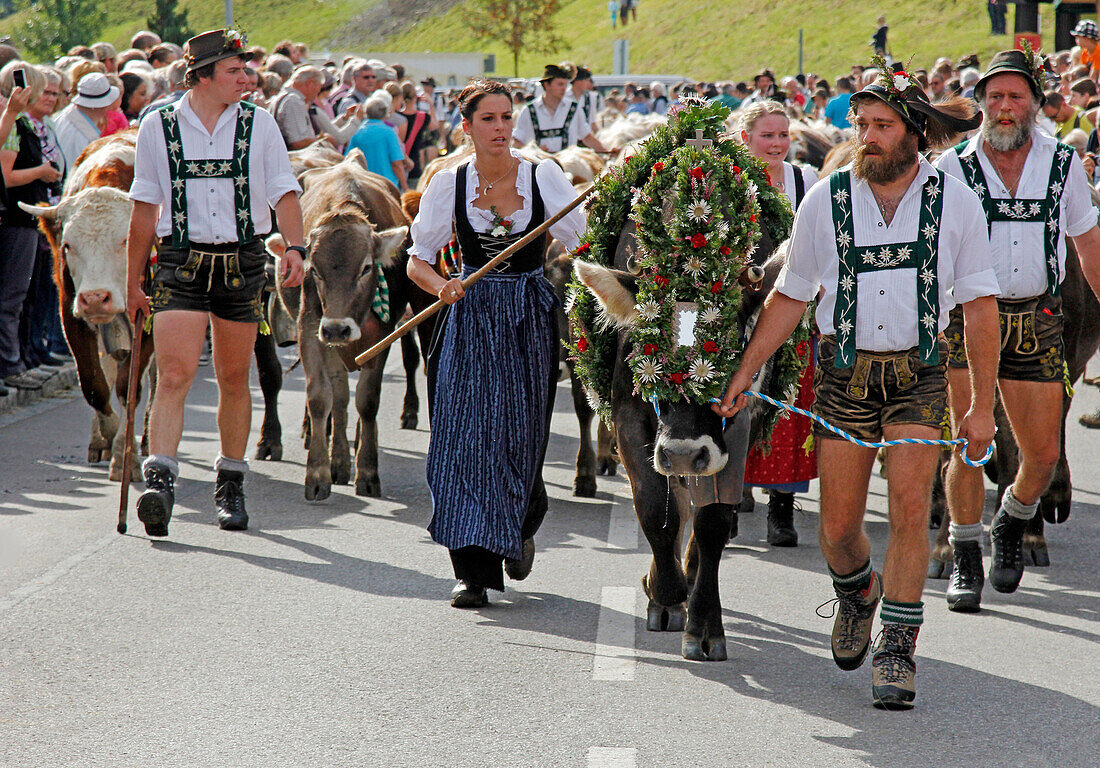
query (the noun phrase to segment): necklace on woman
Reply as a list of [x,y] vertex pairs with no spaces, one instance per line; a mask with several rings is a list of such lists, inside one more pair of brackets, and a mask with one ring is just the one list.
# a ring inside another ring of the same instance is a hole
[[506,172],[486,185],[483,190],[483,193],[488,192],[499,182],[509,175],[515,169],[514,161],[506,171]]

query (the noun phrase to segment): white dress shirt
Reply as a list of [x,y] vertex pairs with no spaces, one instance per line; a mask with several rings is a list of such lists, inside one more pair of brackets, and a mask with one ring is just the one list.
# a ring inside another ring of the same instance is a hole
[[[258,237],[271,231],[271,208],[287,193],[301,191],[291,169],[287,149],[275,120],[266,110],[256,108],[254,114],[249,153],[249,186],[253,226]],[[161,206],[156,232],[159,238],[171,235],[171,183],[166,144],[160,113],[150,113],[141,122],[137,138],[134,178],[129,194],[132,200]],[[188,237],[191,242],[217,244],[237,241],[233,179],[186,179]],[[172,106],[177,112],[184,157],[187,161],[230,158],[235,152],[234,141],[239,105],[235,104],[225,109],[218,119],[213,132],[208,132],[191,106],[189,93]]]
[[795,172],[801,172],[804,183],[803,201],[810,190],[818,180],[816,173],[808,166],[797,167],[788,162],[784,161],[784,179],[783,181],[784,187],[777,191],[785,197],[794,209],[795,204],[794,197],[796,188],[795,177]]
[[[998,286],[992,266],[983,210],[976,194],[962,182],[949,175],[944,179],[944,195],[938,243],[939,333],[948,325],[950,309],[979,297],[998,295]],[[808,192],[796,215],[787,261],[776,282],[778,292],[806,303],[818,296],[819,287],[824,289],[815,316],[822,334],[835,334],[834,317],[839,267],[830,184],[824,178]],[[858,273],[855,343],[857,349],[875,352],[903,351],[918,345],[917,276],[915,267]],[[852,174],[852,211],[856,246],[884,245],[917,241],[923,184],[937,173],[922,156],[917,175],[903,197],[889,226],[885,224],[869,185]]]
[[55,129],[58,145],[67,162],[68,168],[73,168],[76,164],[77,158],[90,143],[100,137],[100,130],[91,119],[86,116],[75,104],[71,104],[58,114],[55,120]]
[[[1045,252],[1045,222],[994,222],[989,232],[991,255],[1003,298],[1028,298],[1045,293],[1047,289],[1047,272]],[[1082,163],[1073,160],[1060,203],[1059,225],[1063,234],[1072,237],[1083,234],[1097,224],[1097,210],[1092,204],[1090,188]],[[1043,199],[1048,197],[1051,166],[1057,144],[1055,139],[1035,128],[1031,132],[1032,143],[1017,188],[1017,197],[1021,199]],[[968,142],[962,153],[968,155],[976,153],[992,199],[1012,198],[981,145],[980,133]],[[935,165],[949,174],[965,181],[958,155],[953,148],[940,156]],[[1058,270],[1061,280],[1065,277],[1066,248],[1063,236],[1057,239]]]
[[[558,152],[566,146],[573,146],[591,133],[591,128],[583,107],[578,105],[569,124],[565,144],[559,137],[543,139],[540,144],[551,152]],[[544,96],[540,96],[532,102],[538,118],[540,131],[553,130],[564,126],[570,107],[575,103],[568,95],[559,102],[555,111],[551,113],[544,104]],[[524,105],[516,116],[513,137],[523,145],[535,140],[534,127],[529,110],[531,105]]]
[[[408,252],[428,263],[435,263],[437,252],[451,240],[457,168],[441,170],[433,176],[421,198],[419,212],[411,226],[412,245]],[[550,218],[575,199],[576,192],[558,165],[552,162],[543,162],[538,165],[537,178],[546,218]],[[511,233],[519,233],[526,229],[531,220],[533,196],[531,182],[532,163],[512,151],[513,156],[521,159],[517,180],[517,191],[523,200],[523,207],[506,217],[512,222]],[[586,218],[583,207],[579,206],[550,227],[549,233],[571,252],[578,246],[580,237],[586,229]],[[478,176],[474,164],[470,162],[466,175],[465,201],[467,218],[475,231],[484,233],[490,230],[494,218],[490,212],[473,204],[477,196]]]

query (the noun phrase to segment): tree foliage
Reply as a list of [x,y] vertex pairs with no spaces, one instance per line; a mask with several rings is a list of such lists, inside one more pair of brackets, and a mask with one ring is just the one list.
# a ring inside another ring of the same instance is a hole
[[164,42],[169,42],[181,45],[194,35],[189,26],[187,9],[179,9],[177,0],[155,0],[153,14],[146,22],[149,29],[159,35]]
[[28,12],[26,20],[15,32],[15,36],[28,53],[41,59],[51,59],[63,54],[73,46],[95,42],[105,25],[106,17],[101,0],[18,0],[17,7]]
[[476,37],[501,42],[512,52],[514,76],[518,76],[518,59],[521,51],[532,53],[554,53],[563,43],[554,31],[554,17],[559,8],[559,0],[480,0],[475,4],[471,26]]

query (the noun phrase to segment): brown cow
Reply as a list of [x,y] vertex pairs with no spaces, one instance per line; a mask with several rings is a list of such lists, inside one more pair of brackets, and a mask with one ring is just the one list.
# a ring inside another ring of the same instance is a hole
[[[299,348],[306,379],[309,425],[305,495],[308,500],[323,500],[331,494],[331,484],[349,483],[351,471],[347,437],[348,371],[355,369],[354,358],[391,330],[413,297],[415,306],[426,304],[427,294],[413,290],[405,272],[405,246],[409,223],[391,186],[364,169],[361,153],[354,150],[344,161],[330,169],[311,171],[309,188],[302,198],[303,218],[309,246],[309,263],[301,289],[278,288],[283,302],[298,319]],[[380,496],[376,419],[386,354],[382,354],[364,368],[356,384],[356,409],[359,415],[359,439],[356,457],[356,495]],[[389,320],[384,324],[372,307],[379,286],[378,267],[384,272],[389,289]],[[278,236],[269,239],[268,247],[277,254],[285,247]],[[331,418],[331,446],[325,444]],[[420,340],[426,343],[430,330],[425,328]]]

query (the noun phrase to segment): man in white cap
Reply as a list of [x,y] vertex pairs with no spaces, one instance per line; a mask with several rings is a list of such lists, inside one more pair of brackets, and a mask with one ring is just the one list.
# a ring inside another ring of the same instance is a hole
[[112,85],[105,74],[94,72],[83,76],[77,85],[77,92],[70,104],[55,118],[55,127],[58,143],[66,159],[68,168],[72,168],[80,154],[91,142],[100,137],[102,125],[109,107],[119,96],[119,88]]

